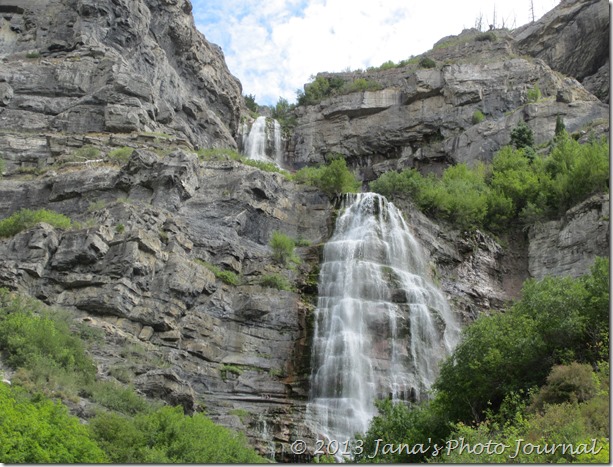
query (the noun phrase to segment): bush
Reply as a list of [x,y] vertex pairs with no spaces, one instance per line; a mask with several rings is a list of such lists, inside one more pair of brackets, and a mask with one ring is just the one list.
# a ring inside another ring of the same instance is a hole
[[425,57],[421,59],[419,63],[419,66],[423,68],[433,68],[436,66],[436,62],[432,59],[428,57]]
[[366,91],[374,91],[382,89],[384,87],[379,83],[372,80],[368,80],[364,78],[357,78],[352,81],[343,85],[341,89],[341,93],[348,93]]
[[423,184],[423,177],[415,169],[411,168],[398,172],[392,171],[383,173],[378,179],[370,182],[369,189],[390,199],[393,195],[404,194],[413,197],[417,196]]
[[133,415],[151,410],[152,406],[145,398],[139,395],[130,387],[125,387],[111,381],[105,381],[103,382],[97,382],[89,386],[87,390],[91,395],[92,400],[109,409],[118,412],[128,415]]
[[278,290],[288,291],[292,291],[292,285],[289,280],[285,277],[279,274],[269,274],[262,276],[260,284],[265,287],[274,288]]
[[84,162],[92,160],[100,159],[100,149],[93,146],[88,145],[80,148],[75,151],[73,155],[72,159],[77,162]]
[[218,266],[201,260],[199,259],[194,260],[199,264],[210,270],[215,276],[223,282],[229,285],[240,285],[240,277],[235,273],[231,271],[223,270]]
[[475,110],[472,117],[472,123],[474,124],[478,124],[485,120],[485,115],[479,110]]
[[292,238],[278,231],[273,231],[269,244],[273,251],[273,259],[283,265],[287,265],[294,257],[295,242]]
[[0,237],[10,237],[22,231],[30,228],[41,222],[45,222],[57,228],[64,229],[68,229],[71,225],[71,220],[67,216],[45,209],[39,209],[34,211],[27,209],[21,209],[7,218],[0,220]]
[[538,101],[541,97],[541,92],[539,86],[535,82],[535,84],[532,88],[527,91],[527,99],[529,103],[533,103]]
[[558,404],[568,402],[585,402],[598,394],[598,381],[590,365],[573,362],[567,365],[557,365],[553,367],[547,378],[547,383],[542,387],[536,396],[532,406],[538,410],[542,410],[545,404]]
[[354,193],[359,191],[361,184],[352,172],[347,168],[345,159],[341,157],[335,157],[328,165],[319,167],[306,167],[296,172],[291,178],[298,183],[305,183],[317,187],[323,191],[329,196],[334,196],[343,193]]
[[3,360],[13,368],[35,369],[37,365],[54,369],[62,369],[80,374],[86,379],[93,379],[95,372],[95,367],[92,360],[86,354],[82,341],[72,333],[67,322],[58,315],[36,300],[21,297],[15,294],[10,293],[4,289],[0,289],[0,348],[4,351]]
[[[608,259],[598,259],[590,274],[578,279],[566,277],[547,277],[540,281],[527,280],[522,289],[522,298],[505,312],[481,317],[464,330],[462,340],[449,359],[443,364],[435,387],[438,392],[437,398],[452,419],[468,423],[472,420],[481,420],[486,409],[497,410],[507,393],[522,391],[527,394],[530,387],[543,385],[553,365],[573,362],[594,364],[604,358],[608,359],[608,313],[603,305],[608,297]],[[601,353],[593,352],[594,348],[601,348]],[[606,334],[598,334],[596,330],[604,330]]]
[[52,464],[98,463],[109,462],[104,453],[92,439],[86,426],[81,424],[78,418],[70,415],[66,407],[41,396],[30,396],[18,387],[13,388],[5,384],[0,384],[0,459],[3,463]]
[[216,425],[203,414],[197,413],[192,416],[185,416],[180,407],[162,407],[151,413],[139,415],[129,418],[114,414],[101,413],[91,420],[90,426],[95,438],[113,463],[197,463],[201,464],[218,463],[261,463],[266,461],[250,448],[245,437],[230,430]]
[[255,95],[250,94],[244,96],[244,101],[247,108],[253,112],[257,113],[258,111],[258,106],[255,100]]
[[255,167],[263,171],[275,173],[282,173],[282,171],[275,163],[257,160],[249,159],[243,159],[242,162],[246,165],[250,166]]
[[511,135],[511,145],[518,149],[529,147],[533,147],[534,143],[534,138],[532,130],[522,121],[512,130]]
[[134,148],[128,147],[118,148],[113,150],[109,152],[107,156],[110,161],[117,164],[123,164],[127,162],[134,151]]

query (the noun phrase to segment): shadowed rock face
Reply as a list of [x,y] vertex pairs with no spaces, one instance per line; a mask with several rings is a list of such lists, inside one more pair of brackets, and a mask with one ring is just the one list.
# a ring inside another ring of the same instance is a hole
[[3,129],[26,130],[51,130],[72,133],[103,132],[163,132],[186,138],[194,145],[205,147],[234,147],[242,99],[240,82],[228,71],[220,48],[210,43],[195,29],[189,0],[59,0],[41,1],[1,0],[0,8],[0,57],[3,63],[0,72],[0,119]]
[[573,77],[584,84],[587,89],[604,101],[608,103],[609,89],[609,28],[610,20],[609,3],[604,0],[565,0],[536,22],[519,28],[514,33],[518,50],[525,54],[544,60],[552,69]]

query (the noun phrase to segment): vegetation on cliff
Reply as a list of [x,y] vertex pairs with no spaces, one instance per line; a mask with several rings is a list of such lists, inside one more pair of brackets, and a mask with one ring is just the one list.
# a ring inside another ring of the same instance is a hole
[[607,140],[592,141],[586,144],[579,143],[562,130],[551,143],[552,147],[549,155],[541,156],[533,151],[531,138],[520,126],[514,134],[513,146],[506,146],[496,153],[491,164],[476,164],[473,168],[463,164],[448,167],[440,178],[433,175],[423,176],[414,169],[406,169],[400,172],[386,172],[370,184],[370,189],[392,199],[398,195],[409,195],[424,212],[437,218],[449,221],[461,228],[487,228],[496,232],[518,220],[527,223],[560,215],[574,205],[595,193],[608,191],[609,177],[609,148]]
[[[573,453],[568,450],[537,454],[520,451],[516,461],[531,462],[608,462],[609,410],[609,263],[608,259],[598,259],[589,274],[577,279],[565,277],[548,277],[540,281],[529,280],[524,285],[521,298],[504,312],[483,315],[463,332],[461,343],[444,363],[434,387],[434,396],[431,401],[410,406],[385,401],[378,404],[380,414],[374,418],[364,437],[363,454],[357,457],[362,461],[374,461],[368,458],[376,449],[377,439],[385,439],[384,443],[432,446],[436,444],[445,448],[435,459],[431,448],[428,452],[378,454],[376,462],[440,461],[445,462],[510,462],[519,439],[537,445],[566,443],[576,446],[596,440],[597,453]],[[474,453],[469,449],[449,449],[461,438],[465,444],[484,446],[488,441],[509,446],[504,452],[489,456],[484,451]]]
[[[47,307],[36,300],[0,289],[0,346],[3,360],[14,372],[11,385],[0,383],[0,461],[4,463],[98,463],[103,462],[126,463],[251,463],[264,461],[248,445],[244,436],[215,424],[201,413],[185,415],[182,407],[170,407],[151,402],[136,393],[134,389],[99,379],[96,375],[96,366],[86,350],[87,345],[81,336],[89,336],[91,330],[84,325],[75,326],[67,312]],[[88,426],[81,424],[77,417],[70,415],[64,403],[77,403],[81,401],[92,407]]]

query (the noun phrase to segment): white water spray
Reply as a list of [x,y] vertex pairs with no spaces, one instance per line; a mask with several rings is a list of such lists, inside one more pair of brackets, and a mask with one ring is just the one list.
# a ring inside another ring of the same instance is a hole
[[319,298],[315,315],[310,396],[307,408],[307,422],[318,435],[342,442],[353,437],[358,432],[365,432],[371,419],[376,413],[374,400],[389,397],[398,400],[419,400],[425,398],[438,373],[438,362],[452,351],[458,340],[459,327],[444,297],[428,276],[422,247],[412,235],[399,210],[382,196],[372,193],[345,196],[344,211],[337,220],[334,235],[325,245],[319,279]]
[[282,133],[280,125],[277,121],[260,115],[253,123],[250,129],[247,132],[247,126],[245,125],[242,132],[243,144],[243,152],[249,159],[275,163],[281,167],[283,160],[283,156]]

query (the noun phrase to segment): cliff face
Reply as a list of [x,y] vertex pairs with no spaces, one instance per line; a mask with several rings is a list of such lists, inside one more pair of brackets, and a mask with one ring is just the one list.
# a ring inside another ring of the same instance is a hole
[[553,69],[578,80],[592,93],[605,102],[608,102],[610,81],[609,76],[609,3],[603,0],[565,0],[536,22],[517,29],[513,34],[520,52],[543,60]]
[[220,48],[207,42],[194,26],[190,0],[49,0],[1,0],[0,5],[0,44],[0,118],[3,130],[26,131],[49,131],[81,134],[93,132],[161,132],[184,138],[194,145],[205,147],[234,147],[242,100],[240,83],[228,70]]
[[[6,163],[0,182],[0,219],[22,208],[47,208],[68,215],[79,224],[64,232],[43,223],[11,238],[0,239],[0,286],[18,290],[69,310],[79,319],[104,332],[104,343],[93,351],[102,379],[127,371],[139,392],[185,406],[188,411],[205,409],[214,420],[242,430],[266,454],[286,452],[292,440],[313,436],[304,425],[304,407],[308,396],[313,312],[321,248],[334,229],[335,204],[316,189],[293,183],[278,175],[223,158],[201,159],[193,152],[196,148],[237,147],[242,101],[240,83],[228,71],[220,50],[195,30],[188,0],[0,0],[0,157]],[[516,37],[497,30],[497,41],[477,40],[478,31],[467,31],[457,37],[443,39],[428,55],[438,63],[434,69],[408,67],[369,73],[336,75],[348,80],[359,76],[379,82],[382,90],[337,96],[298,110],[298,123],[284,160],[297,166],[322,161],[328,152],[342,153],[367,182],[386,170],[412,166],[437,171],[452,162],[487,160],[510,139],[510,131],[523,119],[534,129],[537,144],[552,138],[557,115],[562,115],[568,131],[608,129],[608,108],[577,81],[552,70],[542,58],[518,57]],[[461,232],[429,220],[407,200],[397,200],[409,224],[429,253],[430,272],[465,323],[515,298],[524,278],[553,274],[582,274],[596,255],[609,255],[608,198],[594,198],[569,211],[563,219],[531,228],[527,239],[519,234],[506,249],[483,232]],[[274,262],[268,243],[275,229],[312,245],[296,249],[302,264],[293,269]],[[291,292],[262,285],[263,277],[281,274],[295,286]],[[238,285],[226,283],[210,271],[210,263],[241,277]],[[92,408],[83,400],[72,409],[85,419]],[[528,103],[528,91],[538,84],[543,98]],[[136,149],[128,160],[117,160],[116,149]],[[472,123],[477,108],[486,116],[484,122]]]

